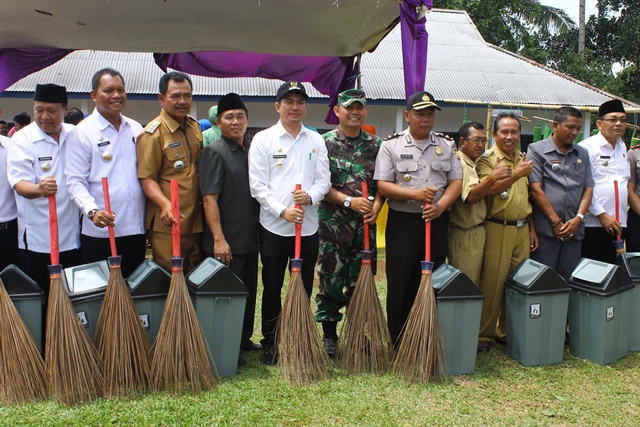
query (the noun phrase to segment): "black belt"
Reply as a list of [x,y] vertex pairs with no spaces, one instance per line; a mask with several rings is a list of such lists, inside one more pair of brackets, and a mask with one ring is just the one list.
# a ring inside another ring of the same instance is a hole
[[7,221],[9,222],[0,223],[0,231],[3,231],[8,229],[15,225],[17,223],[17,219],[13,219],[15,220]]
[[488,218],[487,221],[488,221],[499,224],[518,227],[518,228],[522,227],[528,223],[529,219],[528,217],[523,219],[514,221],[504,220],[496,218]]

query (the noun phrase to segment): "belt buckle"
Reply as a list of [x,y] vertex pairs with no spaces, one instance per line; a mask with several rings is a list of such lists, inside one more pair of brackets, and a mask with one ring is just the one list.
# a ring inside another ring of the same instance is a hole
[[525,219],[521,220],[517,220],[516,223],[516,227],[519,228],[523,227],[525,224],[526,226],[527,220]]

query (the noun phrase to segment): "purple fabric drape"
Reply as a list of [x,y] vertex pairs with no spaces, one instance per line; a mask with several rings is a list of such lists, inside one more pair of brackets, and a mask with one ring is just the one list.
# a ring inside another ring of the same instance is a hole
[[49,66],[53,64],[72,52],[72,50],[58,49],[0,49],[0,93],[21,79],[33,73]]
[[403,55],[405,87],[406,96],[407,98],[414,93],[419,91],[423,91],[425,86],[427,57],[428,35],[425,28],[426,20],[424,16],[420,18],[416,10],[419,7],[424,5],[430,10],[432,7],[432,0],[404,0],[400,5],[400,13]]
[[[355,83],[354,57],[325,57],[273,55],[242,52],[208,52],[194,52],[163,54],[155,53],[154,57],[157,65],[164,70],[170,68],[192,74],[211,77],[225,78],[232,77],[259,77],[263,78],[309,82],[320,92],[330,97],[329,104],[331,108],[337,101],[337,95],[342,91],[354,87]],[[337,124],[337,118],[330,109],[325,121],[331,124]]]

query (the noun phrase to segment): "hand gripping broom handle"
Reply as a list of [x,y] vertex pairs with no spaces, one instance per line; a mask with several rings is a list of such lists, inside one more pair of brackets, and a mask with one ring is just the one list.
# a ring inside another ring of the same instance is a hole
[[[294,252],[295,259],[300,259],[301,255],[301,232],[302,224],[298,223],[295,223],[295,254]],[[295,189],[296,191],[301,190],[301,184],[296,184]],[[303,207],[299,204],[295,204],[295,208],[297,209],[301,209]]]
[[[105,210],[111,214],[112,214],[110,203],[110,198],[108,184],[108,178],[103,176],[102,181],[103,194],[104,198]],[[113,257],[117,256],[117,252],[114,232],[113,227],[109,226],[108,229],[110,243],[111,255]]]
[[[365,219],[364,226],[364,250],[369,252],[370,248],[369,223],[368,225]],[[362,197],[368,200],[368,186],[366,182],[362,182],[361,187],[362,193]]]
[[180,214],[179,191],[178,180],[171,180],[171,194],[172,216],[176,219],[177,223],[173,224],[172,229],[173,257],[180,257]]
[[56,197],[57,196],[53,195],[48,196],[49,206],[50,237],[50,256],[52,265],[60,265],[59,254],[59,245],[58,228],[58,224],[56,202]]
[[[614,186],[615,206],[615,220],[619,223],[620,219],[619,218],[619,196],[618,181],[614,179]],[[617,233],[617,240],[621,240],[621,235]]]

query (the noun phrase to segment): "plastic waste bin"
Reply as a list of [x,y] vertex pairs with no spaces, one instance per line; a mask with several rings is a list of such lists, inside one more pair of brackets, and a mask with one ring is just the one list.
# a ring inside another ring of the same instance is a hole
[[185,277],[190,288],[198,318],[210,348],[220,377],[227,377],[235,375],[237,369],[246,300],[250,294],[243,283],[228,267],[212,258],[207,258]]
[[569,285],[572,289],[569,302],[569,327],[570,349],[571,354],[601,365],[606,365],[627,355],[629,344],[629,332],[631,307],[631,298],[634,285],[626,270],[619,266],[585,258],[579,262],[570,279]]
[[629,336],[629,351],[640,351],[640,252],[633,253],[625,253],[623,257],[617,257],[617,265],[619,265],[627,271],[634,285],[631,298],[631,306]]
[[563,357],[570,289],[565,280],[549,267],[527,258],[506,281],[505,298],[507,326],[507,354],[524,366],[536,366],[562,362]]
[[107,261],[105,260],[74,267],[65,268],[63,278],[72,304],[82,324],[87,330],[89,337],[93,340],[95,335],[95,331],[100,311],[108,283],[110,273]]
[[151,344],[155,342],[159,329],[171,280],[171,275],[165,270],[150,259],[145,259],[129,276],[126,280],[131,292],[132,297],[141,321]]
[[32,335],[35,342],[41,352],[43,351],[44,336],[43,325],[44,327],[43,309],[45,294],[38,284],[15,265],[11,264],[0,272],[0,278],[4,284],[6,290],[16,309]]
[[475,368],[480,321],[483,301],[485,297],[482,292],[465,273],[447,264],[443,264],[432,273],[432,285],[436,294],[438,317],[444,342],[445,362],[445,374],[449,375],[470,374],[474,372]]

